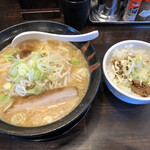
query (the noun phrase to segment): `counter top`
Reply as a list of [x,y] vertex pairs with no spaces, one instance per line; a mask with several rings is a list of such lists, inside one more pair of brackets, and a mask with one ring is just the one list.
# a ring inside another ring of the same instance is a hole
[[[5,135],[0,135],[0,149],[3,150],[150,150],[150,104],[142,105],[134,105],[128,104],[119,100],[110,92],[106,86],[103,81],[103,73],[102,75],[101,83],[97,94],[92,104],[90,109],[87,114],[82,120],[79,124],[63,137],[56,140],[51,141],[39,142],[33,142],[21,140]],[[129,25],[93,25],[92,23],[88,22],[85,28],[81,30],[81,33],[89,32],[96,29],[99,31],[100,35],[99,37],[91,42],[94,46],[98,53],[102,62],[105,52],[114,44],[121,41],[126,40],[142,40],[150,43],[150,24],[140,25],[135,24]],[[0,31],[6,28],[19,23],[24,22],[21,15],[21,9],[17,1],[18,0],[0,0]],[[64,22],[63,17],[55,19],[50,20],[63,23]]]

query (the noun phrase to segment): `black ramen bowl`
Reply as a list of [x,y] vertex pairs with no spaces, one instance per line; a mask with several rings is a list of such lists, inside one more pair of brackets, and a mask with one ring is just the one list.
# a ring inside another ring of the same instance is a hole
[[[62,134],[67,132],[70,129],[76,125],[82,117],[86,113],[94,98],[98,90],[100,82],[101,76],[101,72],[100,61],[96,51],[90,42],[76,42],[72,44],[76,45],[79,49],[81,49],[87,61],[88,61],[90,73],[90,80],[89,87],[86,94],[83,99],[77,107],[69,114],[63,118],[53,123],[47,125],[36,127],[20,127],[5,123],[6,122],[0,121],[0,133],[26,139],[39,139],[43,137],[51,137],[48,139],[54,139],[52,138],[58,137]],[[9,45],[14,37],[19,34],[26,31],[40,31],[52,33],[61,34],[72,35],[79,34],[81,33],[74,29],[73,28],[63,24],[49,21],[34,21],[30,22],[27,22],[16,25],[8,28],[0,32],[0,50],[1,50],[8,45]]]

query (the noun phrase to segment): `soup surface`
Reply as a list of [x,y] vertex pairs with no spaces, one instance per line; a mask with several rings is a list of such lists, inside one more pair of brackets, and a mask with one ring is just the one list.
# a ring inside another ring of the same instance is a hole
[[28,40],[30,41],[25,41],[17,45],[14,49],[10,45],[1,51],[0,56],[0,119],[10,124],[18,126],[31,127],[45,125],[56,121],[60,119],[68,114],[75,109],[76,106],[80,103],[84,96],[87,90],[89,83],[89,70],[87,62],[84,57],[81,51],[76,47],[72,44],[68,42],[56,41],[48,41]]

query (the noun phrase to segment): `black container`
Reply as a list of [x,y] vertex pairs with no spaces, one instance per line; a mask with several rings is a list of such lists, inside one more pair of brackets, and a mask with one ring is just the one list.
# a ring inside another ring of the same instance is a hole
[[[86,112],[91,104],[98,90],[100,82],[101,76],[101,72],[100,61],[96,51],[92,45],[92,44],[85,42],[75,42],[74,45],[81,49],[82,47],[82,51],[89,64],[89,67],[91,71],[90,78],[90,82],[88,90],[85,96],[79,105],[69,114],[63,118],[51,124],[46,125],[38,127],[19,127],[8,124],[2,121],[0,121],[0,133],[10,135],[21,138],[28,139],[40,139],[44,137],[50,138],[48,139],[53,139],[56,137],[58,137],[69,130],[70,128],[74,127]],[[12,39],[17,35],[23,32],[28,31],[40,31],[59,34],[67,34],[69,35],[80,34],[78,31],[66,25],[54,22],[46,21],[34,21],[30,22],[27,22],[16,25],[6,29],[0,32],[0,50],[1,50],[6,46],[11,43]],[[86,49],[85,43],[89,47]]]
[[43,1],[39,0],[18,0],[19,3],[21,7],[21,12],[23,19],[28,20],[38,20],[43,19],[60,18],[61,16],[61,0],[41,0]]
[[66,24],[71,26],[75,28],[76,29],[80,30],[81,29],[85,26],[89,15],[90,7],[90,0],[62,0],[62,6],[64,15],[64,19]]

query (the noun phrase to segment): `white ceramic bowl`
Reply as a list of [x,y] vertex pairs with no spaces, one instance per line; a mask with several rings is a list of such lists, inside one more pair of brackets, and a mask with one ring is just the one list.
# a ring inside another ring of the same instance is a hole
[[103,66],[104,80],[106,84],[109,89],[116,97],[125,102],[132,104],[143,104],[150,103],[150,97],[141,97],[134,95],[129,94],[125,92],[116,86],[110,78],[108,74],[106,69],[113,51],[116,49],[118,50],[122,48],[126,45],[133,44],[133,48],[140,49],[145,49],[149,51],[150,54],[150,43],[145,42],[137,40],[125,40],[127,41],[123,41],[116,44],[109,48],[104,57],[103,62]]

